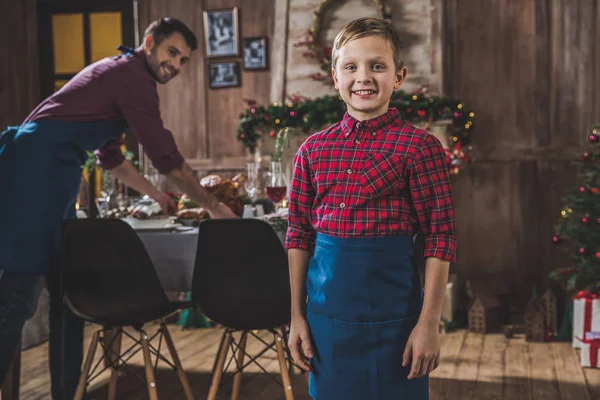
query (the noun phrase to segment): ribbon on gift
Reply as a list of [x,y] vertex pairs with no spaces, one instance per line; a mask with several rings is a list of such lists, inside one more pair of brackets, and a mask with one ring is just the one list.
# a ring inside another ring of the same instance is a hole
[[600,348],[600,339],[587,339],[579,338],[580,337],[576,338],[581,341],[581,342],[590,346],[589,351],[589,356],[590,366],[596,368],[598,368],[598,352]]
[[585,299],[584,322],[584,327],[583,332],[587,332],[591,330],[592,307],[593,301],[599,298],[598,294],[592,293],[588,291],[579,291],[574,297],[574,299]]

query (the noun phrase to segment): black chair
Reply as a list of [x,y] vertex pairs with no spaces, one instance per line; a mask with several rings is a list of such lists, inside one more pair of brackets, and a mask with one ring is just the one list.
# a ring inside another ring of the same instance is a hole
[[[64,303],[77,315],[85,320],[104,326],[94,334],[84,364],[82,373],[74,400],[81,399],[89,382],[107,368],[111,368],[111,377],[109,387],[109,399],[114,399],[119,368],[126,366],[126,361],[139,351],[143,352],[146,382],[150,400],[158,399],[155,380],[156,368],[152,363],[151,354],[163,361],[176,371],[188,400],[193,399],[192,392],[171,337],[163,319],[180,309],[192,307],[190,302],[172,302],[167,298],[147,251],[135,231],[125,222],[118,220],[84,219],[67,221],[63,224],[62,237],[62,248],[63,266],[61,282]],[[160,319],[160,328],[151,338],[143,329],[144,323]],[[103,347],[104,368],[96,373],[101,363],[101,358],[90,373],[98,343]],[[123,334],[135,341],[129,349],[121,353],[121,338]],[[160,352],[160,345],[164,337],[173,362],[168,361]],[[127,326],[133,327],[140,335],[138,340],[122,329]],[[160,343],[157,349],[152,344],[152,340],[158,337]]]
[[[224,370],[228,352],[231,347],[232,354],[228,364],[234,361],[236,366],[231,400],[238,400],[243,369],[253,362],[263,370],[267,372],[256,360],[268,350],[276,350],[280,368],[281,382],[274,378],[283,386],[286,400],[293,400],[293,395],[287,363],[289,355],[286,345],[287,330],[290,320],[290,305],[291,301],[287,255],[277,235],[267,222],[255,219],[216,219],[202,222],[199,227],[198,243],[192,288],[192,301],[209,318],[226,328],[217,354],[208,400],[215,400]],[[265,344],[265,348],[254,357],[245,352],[248,334]],[[273,341],[265,341],[255,333],[260,330],[266,330],[272,333]],[[236,332],[240,332],[239,339],[233,337]],[[249,361],[244,363],[245,356],[249,356]]]

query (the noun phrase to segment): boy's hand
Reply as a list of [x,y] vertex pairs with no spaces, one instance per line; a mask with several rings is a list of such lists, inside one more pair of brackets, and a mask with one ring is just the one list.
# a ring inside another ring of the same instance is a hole
[[428,323],[419,321],[411,333],[408,340],[403,356],[403,367],[407,366],[412,359],[412,366],[408,378],[409,380],[423,376],[430,373],[438,367],[440,355],[440,346],[439,323]]
[[288,347],[296,364],[304,370],[310,372],[312,369],[308,362],[313,357],[313,353],[309,326],[305,318],[301,317],[293,317],[291,323],[288,343]]

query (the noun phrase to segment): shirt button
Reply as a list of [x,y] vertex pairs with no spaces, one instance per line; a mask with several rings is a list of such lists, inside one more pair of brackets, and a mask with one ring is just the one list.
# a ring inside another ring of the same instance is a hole
[[361,126],[360,122],[357,122],[355,126],[357,127],[355,128],[360,128]]
[[360,144],[361,142],[361,141],[357,139],[355,142],[357,143],[355,144]]
[[347,173],[350,174],[352,173],[352,169],[347,169]]
[[342,209],[346,207],[346,204],[342,202],[340,205],[340,209],[341,207]]

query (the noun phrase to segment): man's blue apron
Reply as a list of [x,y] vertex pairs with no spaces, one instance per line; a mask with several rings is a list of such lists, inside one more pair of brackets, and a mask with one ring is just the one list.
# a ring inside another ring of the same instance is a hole
[[410,236],[395,236],[372,238],[338,238],[317,234],[315,254],[310,261],[307,277],[307,315],[313,339],[315,353],[311,362],[314,372],[310,373],[309,386],[310,395],[317,400],[428,400],[428,376],[407,381],[410,365],[402,368],[402,358],[407,340],[418,319],[422,305],[422,293],[419,275],[412,263],[413,241]]
[[110,140],[119,138],[127,126],[125,120],[110,120],[90,122],[68,122],[49,120],[41,120],[6,129],[0,136],[0,270],[12,271],[24,275],[44,275],[49,272],[56,255],[56,240],[63,220],[74,217],[74,206],[78,192],[83,165],[87,159],[86,150],[95,150]]

